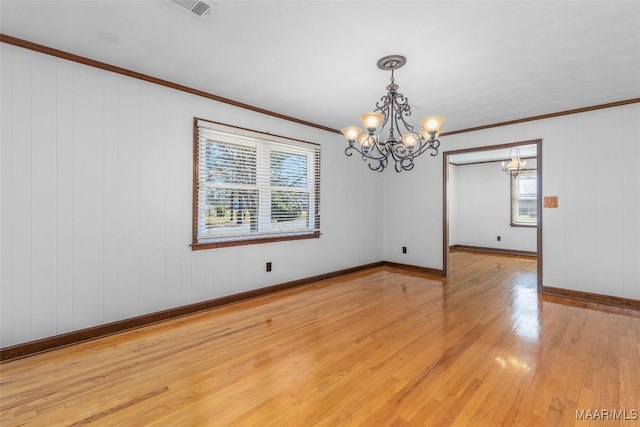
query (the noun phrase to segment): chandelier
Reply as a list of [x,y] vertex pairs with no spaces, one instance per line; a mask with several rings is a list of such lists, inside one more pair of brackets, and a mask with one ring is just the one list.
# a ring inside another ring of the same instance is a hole
[[376,104],[375,111],[360,116],[366,131],[362,133],[362,129],[358,127],[348,127],[341,130],[349,144],[345,151],[346,156],[351,156],[354,151],[360,154],[363,160],[368,162],[369,168],[375,171],[383,171],[391,161],[395,163],[395,171],[410,170],[414,167],[414,159],[428,150],[432,156],[437,155],[440,143],[438,139],[445,118],[438,116],[427,117],[419,121],[422,126],[419,132],[415,131],[413,126],[406,122],[406,118],[411,115],[411,108],[406,97],[397,91],[399,87],[394,80],[394,71],[406,64],[406,57],[398,55],[392,55],[381,58],[377,63],[378,68],[391,71],[391,77],[390,84],[386,87],[387,93]]
[[516,177],[525,169],[526,161],[522,160],[518,146],[515,146],[515,152],[516,150],[515,156],[512,157],[513,147],[510,148],[509,154],[509,158],[511,159],[508,163],[502,162],[502,170],[507,174],[512,177]]

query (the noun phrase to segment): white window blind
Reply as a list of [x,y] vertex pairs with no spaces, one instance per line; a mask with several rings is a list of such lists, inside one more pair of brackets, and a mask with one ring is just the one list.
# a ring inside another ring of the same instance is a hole
[[537,170],[534,169],[530,170],[525,170],[516,176],[511,178],[511,225],[522,225],[533,226],[537,225]]
[[314,144],[232,127],[197,119],[195,121],[195,148],[196,152],[194,182],[194,246],[205,245],[212,247],[233,244],[254,243],[318,236],[320,231],[319,200],[320,147]]

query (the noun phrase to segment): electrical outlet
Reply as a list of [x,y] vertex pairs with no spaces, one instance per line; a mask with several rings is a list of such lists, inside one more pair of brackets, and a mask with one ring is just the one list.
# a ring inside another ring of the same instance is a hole
[[272,262],[267,262],[266,265],[266,272],[271,272],[272,270]]
[[405,254],[407,253],[407,248],[408,247],[404,246],[402,248],[402,253]]
[[497,241],[501,241],[501,236],[498,235],[497,237]]

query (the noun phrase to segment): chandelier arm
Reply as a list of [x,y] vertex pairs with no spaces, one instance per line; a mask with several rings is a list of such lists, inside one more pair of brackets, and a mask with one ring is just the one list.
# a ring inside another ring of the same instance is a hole
[[353,156],[353,152],[351,151],[355,151],[359,153],[359,151],[354,147],[347,147],[345,150],[345,154],[350,157]]
[[[389,138],[396,141],[400,138],[402,134],[398,126],[397,122],[397,118],[398,110],[396,109],[397,105],[397,101],[396,99],[397,93],[391,93],[391,102],[389,106],[388,114],[390,118],[390,122],[389,131],[390,133]],[[398,135],[394,137],[394,127],[398,134]]]
[[383,113],[384,117],[383,121],[379,127],[379,129],[383,129],[387,123],[389,118],[388,112],[389,106],[392,102],[392,98],[389,92],[381,98],[380,101],[376,103],[376,107],[374,112],[378,112]]
[[394,126],[398,135],[398,137],[401,141],[401,137],[403,133],[401,129],[400,129],[398,117],[399,117],[401,122],[404,122],[402,118],[401,116],[400,118],[400,112],[398,112],[397,111],[396,116],[392,122],[392,126]]
[[400,119],[399,119],[403,126],[405,130],[406,131],[402,133],[409,133],[419,136],[417,132],[415,132],[413,126],[410,125],[404,118],[405,117],[400,117]]
[[[349,147],[345,150],[346,156],[353,156],[349,149],[352,149],[362,155],[363,161],[367,161],[370,169],[372,170],[381,172],[386,167],[385,163],[386,157],[376,158],[368,155],[362,151],[359,150],[355,147]],[[372,162],[376,162],[379,164],[376,167],[372,166]]]
[[379,160],[379,165],[375,167],[372,166],[371,162],[368,163],[368,167],[372,170],[374,171],[381,172],[385,169],[386,165],[383,164],[382,160]]
[[412,151],[402,143],[401,142],[394,145],[392,154],[395,160],[408,158],[410,157],[414,157]]
[[410,116],[411,114],[411,108],[407,97],[400,93],[396,93],[395,100],[396,107],[399,112],[406,116]]
[[420,145],[416,151],[415,149],[415,155],[416,157],[421,155],[425,152],[430,149],[430,147],[428,141],[426,141]]
[[[394,99],[395,105],[398,112],[398,117],[407,116],[407,117],[411,115],[411,108],[407,98],[401,93],[396,93]],[[406,123],[403,117],[402,121]]]
[[433,139],[430,144],[430,148],[434,150],[435,150],[435,154],[431,154],[433,155],[437,155],[439,146],[440,146],[440,142],[439,139]]
[[432,139],[434,140],[427,140],[423,142],[425,143],[421,145],[419,149],[414,156],[418,156],[424,153],[429,150],[432,150],[431,156],[435,156],[438,154],[438,150],[440,143],[441,142],[437,139]]
[[[405,120],[405,116],[411,115],[411,109],[408,103],[408,98],[405,98],[402,94],[398,94],[398,97],[403,101],[399,104],[397,117],[397,121],[400,121],[408,133],[413,134],[416,139],[420,145],[418,150],[413,150],[413,154],[419,152],[425,142],[424,138],[420,134],[416,132],[414,127]],[[402,134],[398,124],[397,126],[398,132]]]
[[396,161],[395,165],[395,169],[398,173],[402,171],[403,170],[402,165],[402,163],[398,161]]
[[408,123],[404,118],[405,117],[400,116],[400,120],[401,120],[403,125],[406,129],[406,130],[415,135],[419,138],[422,139],[421,135],[420,135],[415,131],[413,126]]
[[[363,161],[368,161],[368,165],[371,170],[378,171],[380,172],[386,168],[388,162],[387,157],[384,153],[380,152],[378,147],[374,145],[380,155],[375,155],[375,150],[365,150],[358,147],[354,145],[355,146],[350,146],[345,149],[345,154],[348,156],[352,156],[353,153],[350,151],[355,151],[361,155]],[[372,162],[378,162],[377,166],[372,166]]]
[[403,170],[408,171],[414,168],[414,162],[412,158],[407,158],[409,159],[403,159],[399,161],[396,162],[395,168],[397,172],[401,172]]
[[412,157],[407,157],[405,158],[395,159],[395,168],[396,172],[402,172],[400,171],[405,170],[407,171],[413,169],[414,165],[414,158]]
[[387,157],[388,155],[388,150],[385,144],[380,142],[380,138],[377,134],[374,138],[373,147],[374,145],[379,154],[380,153],[381,157]]
[[401,162],[402,169],[406,171],[413,169],[414,165],[414,159],[412,156],[411,158],[405,159]]
[[363,159],[366,157],[373,159],[375,159],[371,156],[369,156],[364,153],[364,151],[355,146],[350,146],[345,149],[345,154],[348,156],[352,156],[354,151],[363,157]]
[[386,107],[390,102],[390,94],[388,91],[386,94],[382,96],[378,102],[376,102],[376,109],[373,111],[381,111],[386,109]]
[[390,128],[390,133],[397,132],[398,136],[396,138],[401,139],[402,134],[402,130],[400,129],[398,121],[400,120],[404,122],[402,118],[402,108],[398,101],[398,96],[402,97],[402,95],[397,93],[392,93],[392,102],[390,106],[389,116],[391,117]]
[[396,143],[391,151],[391,155],[395,162],[395,168],[397,172],[401,172],[403,170],[407,171],[413,169],[414,165],[414,160],[415,156],[413,150],[407,147],[401,143]]

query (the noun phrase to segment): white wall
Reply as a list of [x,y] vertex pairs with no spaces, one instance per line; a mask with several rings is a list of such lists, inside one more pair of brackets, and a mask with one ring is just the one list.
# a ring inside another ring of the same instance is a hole
[[[372,173],[358,159],[345,157],[343,137],[136,80],[0,43],[1,66],[0,217],[0,346],[7,346],[165,309],[384,259],[385,260],[442,269],[442,156],[418,158],[413,172]],[[544,285],[640,299],[640,169],[634,167],[640,157],[640,104],[626,106],[443,137],[442,151],[543,138],[543,194],[559,196],[559,209],[543,209]],[[192,146],[192,120],[195,116],[320,143],[322,147],[321,214],[322,238],[191,252]],[[273,261],[274,272],[264,273],[264,262]],[[371,186],[351,185],[366,180]]]
[[[383,243],[377,231],[382,221],[382,174],[373,174],[356,159],[345,157],[342,136],[266,116],[134,79],[0,43],[2,102],[1,106],[0,195],[0,346],[7,346],[187,304],[381,260]],[[192,121],[194,116],[315,142],[322,144],[321,179],[321,238],[198,251],[190,251],[192,219]],[[265,261],[273,262],[273,272],[265,273]],[[365,180],[373,185],[350,185]]]
[[[624,106],[442,137],[441,142],[442,151],[538,139],[542,138],[543,195],[559,197],[558,209],[543,209],[543,285],[636,299],[640,299],[640,168],[635,167],[640,159],[640,103]],[[411,173],[385,174],[384,236],[384,259],[442,269],[442,158],[421,158]],[[409,253],[403,257],[398,248],[403,244],[409,247]]]
[[[442,156],[433,157],[427,154],[415,159],[415,165],[412,171],[397,173],[393,169],[385,170],[384,191],[384,225],[383,229],[384,241],[384,259],[388,261],[440,269],[442,264]],[[407,254],[402,253],[402,246],[407,246]]]
[[[537,228],[525,227],[511,227],[510,222],[510,179],[502,170],[499,162],[488,163],[460,165],[450,165],[449,184],[450,188],[449,225],[449,244],[535,252],[537,245]],[[536,168],[535,159],[527,159],[526,168]],[[500,241],[496,241],[498,236],[502,237]]]

